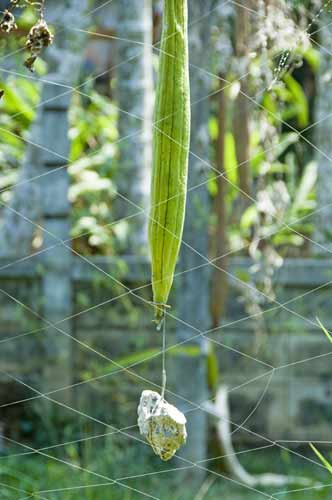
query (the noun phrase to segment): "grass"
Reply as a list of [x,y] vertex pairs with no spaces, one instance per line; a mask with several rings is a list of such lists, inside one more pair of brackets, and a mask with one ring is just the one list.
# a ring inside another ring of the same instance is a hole
[[[0,457],[0,500],[38,499],[42,497],[48,500],[135,500],[145,496],[118,484],[106,484],[108,478],[118,478],[123,485],[138,489],[163,500],[256,500],[268,498],[255,491],[251,491],[218,476],[208,476],[202,486],[195,486],[190,482],[184,482],[181,470],[171,470],[184,465],[173,461],[164,464],[154,457],[149,448],[142,445],[130,446],[128,442],[112,437],[103,446],[94,444],[80,450],[80,456],[76,447],[71,445],[64,449],[44,451],[47,455],[54,456],[56,460],[36,454],[16,457],[8,454],[22,452],[22,449],[8,450],[6,456]],[[325,469],[288,453],[268,450],[263,450],[241,455],[241,461],[251,473],[273,472],[307,477],[325,484],[332,483],[332,477]],[[284,500],[332,499],[332,487],[281,494],[273,498]],[[288,488],[268,489],[257,488],[269,494]],[[217,470],[218,461],[208,462],[207,468]],[[309,447],[306,451],[312,460],[316,460]],[[287,489],[297,489],[296,484]],[[128,479],[128,476],[137,476],[136,478]],[[94,472],[95,476],[86,470]],[[41,490],[46,492],[38,494]]]

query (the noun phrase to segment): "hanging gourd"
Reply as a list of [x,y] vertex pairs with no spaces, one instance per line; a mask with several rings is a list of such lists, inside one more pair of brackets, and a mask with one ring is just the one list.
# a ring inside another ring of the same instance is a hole
[[153,301],[155,305],[155,317],[157,324],[161,323],[171,288],[182,237],[185,213],[190,135],[190,100],[189,77],[187,23],[187,0],[164,0],[163,24],[159,68],[159,74],[154,118],[153,155],[153,167],[151,193],[151,207],[149,223],[149,239],[151,256]]
[[149,239],[151,255],[153,302],[158,331],[163,324],[163,345],[162,390],[161,395],[153,391],[143,391],[138,408],[138,425],[141,433],[148,441],[157,455],[163,460],[169,460],[186,441],[186,418],[177,408],[165,401],[166,375],[165,357],[166,345],[166,325],[165,310],[171,288],[182,237],[185,214],[190,136],[190,100],[187,19],[187,0],[164,0],[163,24],[159,65],[159,74],[154,117],[153,154],[153,169],[151,191],[151,208],[149,222]]

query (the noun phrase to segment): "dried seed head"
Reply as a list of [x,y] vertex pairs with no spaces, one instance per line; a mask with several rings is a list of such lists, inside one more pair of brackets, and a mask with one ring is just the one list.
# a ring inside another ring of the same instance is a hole
[[3,12],[3,16],[0,23],[0,30],[6,33],[10,33],[13,29],[17,29],[17,26],[15,22],[15,18],[13,14],[8,10],[7,9]]
[[28,58],[24,61],[24,63],[25,67],[29,69],[32,73],[34,70],[34,64],[37,59],[37,56],[32,56]]
[[31,55],[25,62],[25,66],[29,68],[33,72],[33,66],[42,49],[49,46],[53,41],[53,36],[49,29],[48,25],[44,19],[39,19],[37,23],[32,27],[28,35],[28,38],[26,43],[26,47],[29,51]]
[[29,6],[33,6],[41,8],[41,6],[42,8],[44,3],[43,1],[27,0],[10,0],[10,4],[11,8],[17,7],[20,8],[24,8]]
[[28,39],[26,45],[27,48],[32,52],[39,52],[45,47],[49,46],[53,41],[53,36],[50,31],[46,22],[44,19],[40,19],[31,29],[28,35]]

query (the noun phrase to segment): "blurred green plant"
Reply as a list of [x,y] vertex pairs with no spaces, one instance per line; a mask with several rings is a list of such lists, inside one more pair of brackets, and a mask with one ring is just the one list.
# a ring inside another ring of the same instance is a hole
[[[117,240],[119,243],[125,238],[127,226],[124,221],[116,223],[112,220],[112,201],[116,193],[116,188],[111,178],[116,167],[117,148],[116,143],[118,137],[116,108],[109,99],[100,95],[92,89],[88,89],[90,97],[82,96],[78,93],[73,96],[69,119],[71,144],[69,173],[71,177],[71,185],[69,194],[72,207],[72,235],[74,248],[80,252],[113,255]],[[17,179],[18,171],[24,156],[25,148],[24,139],[28,137],[29,128],[35,117],[35,108],[39,102],[40,85],[34,81],[11,75],[0,81],[0,86],[6,93],[0,104],[0,140],[1,144],[0,159],[0,195],[4,202],[8,202],[11,188]]]
[[[332,474],[332,466],[331,464],[319,450],[311,443],[308,443],[315,454],[326,468],[328,472]],[[332,343],[332,336],[331,334],[322,323],[318,317],[316,317],[318,324],[326,336],[330,343]]]
[[[80,447],[86,447],[87,451],[82,454],[78,452],[78,444],[69,444],[56,450],[45,450],[45,454],[54,455],[54,459],[36,454],[18,457],[3,457],[0,462],[1,496],[4,500],[16,500],[24,497],[25,493],[14,490],[18,488],[26,491],[26,497],[40,499],[39,491],[47,491],[44,495],[50,500],[62,498],[66,500],[103,500],[107,499],[128,500],[135,500],[139,494],[129,488],[135,488],[159,498],[177,500],[217,500],[221,498],[228,500],[257,500],[257,492],[230,481],[220,480],[220,474],[214,461],[209,461],[206,467],[211,471],[208,477],[217,478],[203,496],[199,496],[200,490],[197,485],[188,483],[184,486],[179,467],[186,467],[190,468],[190,464],[168,466],[159,463],[146,446],[140,443],[128,447],[128,440],[123,436],[112,435],[112,431],[107,431],[110,435],[82,442]],[[293,458],[291,462],[285,462],[278,451],[252,451],[248,454],[244,453],[240,460],[256,474],[265,471],[267,462],[281,473],[299,474],[310,473],[314,480],[325,478],[322,468],[313,468],[311,464],[303,464],[303,460]],[[306,491],[306,498],[313,500],[329,500],[331,489],[322,487]],[[294,486],[294,490],[287,493],[287,500],[298,500],[299,493]],[[281,488],[262,488],[268,498]],[[129,487],[122,486],[106,479],[116,478]],[[93,473],[104,475],[105,479],[94,477]],[[22,449],[15,448],[14,452],[21,453]],[[106,430],[95,434],[107,434]],[[90,431],[83,439],[92,435]],[[129,480],[124,478],[129,476],[134,476]]]
[[116,187],[111,179],[116,167],[116,161],[117,149],[115,144],[118,137],[116,108],[108,98],[102,96],[92,89],[89,89],[89,98],[75,93],[70,111],[70,136],[71,142],[70,165],[68,170],[72,180],[69,196],[72,204],[72,218],[73,222],[72,235],[75,239],[74,248],[82,252],[99,253],[110,255],[114,253],[114,246],[116,238],[121,238],[126,229],[125,222],[113,223],[112,218],[112,201],[116,194]]
[[20,77],[9,76],[6,80],[0,80],[0,86],[5,92],[5,96],[1,101],[0,106],[1,110],[0,115],[0,141],[1,145],[0,154],[0,184],[1,196],[4,201],[8,200],[10,187],[16,182],[18,169],[22,160],[24,154],[25,146],[23,139],[27,137],[28,129],[35,116],[34,107],[37,104],[39,95],[38,86],[30,81]]

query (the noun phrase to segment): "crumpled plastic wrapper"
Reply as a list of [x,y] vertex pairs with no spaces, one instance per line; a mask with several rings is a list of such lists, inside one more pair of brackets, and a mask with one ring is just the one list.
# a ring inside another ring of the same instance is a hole
[[142,392],[138,409],[138,425],[141,433],[151,445],[155,454],[159,456],[162,460],[166,461],[171,459],[179,448],[186,442],[187,435],[186,428],[186,417],[176,407],[166,402],[157,392],[146,390]]

